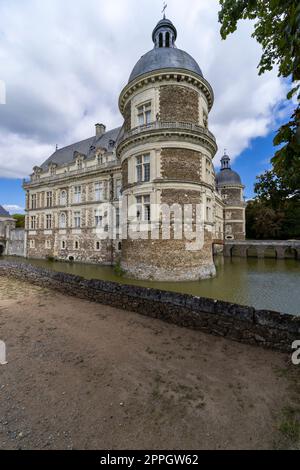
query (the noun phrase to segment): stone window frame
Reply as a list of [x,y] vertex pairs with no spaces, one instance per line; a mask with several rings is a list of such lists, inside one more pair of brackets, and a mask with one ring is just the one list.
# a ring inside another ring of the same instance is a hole
[[35,194],[31,194],[31,202],[30,206],[32,210],[38,209],[37,208],[37,193],[33,193]]
[[94,224],[96,228],[101,228],[103,225],[103,219],[102,210],[98,208],[94,210]]
[[136,202],[136,217],[137,221],[141,223],[144,222],[148,223],[151,222],[151,195],[149,194],[140,194],[142,195],[137,195],[135,196]]
[[136,178],[136,182],[139,183],[147,183],[151,181],[151,153],[149,152],[150,153],[146,153],[136,156],[135,158]]
[[[66,229],[67,227],[67,214],[64,212],[63,212],[59,214],[59,228],[62,229]],[[62,220],[64,217],[64,222],[62,222]]]
[[146,100],[146,101],[137,105],[136,106],[136,110],[137,124],[140,128],[141,127],[149,125],[152,121],[152,116],[153,104],[151,98],[150,100]]
[[[94,183],[94,200],[97,201],[103,201],[104,199],[104,182],[102,181],[98,181]],[[98,185],[98,190],[97,188]]]
[[60,245],[62,250],[65,250],[67,247],[67,241],[64,239],[62,239]]
[[30,222],[30,226],[31,230],[36,230],[37,228],[37,216],[33,215],[32,217],[31,215]]
[[46,230],[50,230],[52,229],[52,225],[53,219],[52,214],[46,214]]
[[74,250],[77,251],[80,249],[80,241],[79,239],[75,239],[74,242]]
[[50,249],[52,248],[51,241],[50,239],[46,239],[45,242],[45,249]]
[[80,185],[75,185],[74,188],[73,198],[73,202],[76,204],[80,204],[82,201],[82,186]]
[[82,217],[81,216],[81,211],[74,211],[73,216],[74,228],[79,229],[81,228]]
[[95,251],[101,251],[101,242],[100,241],[96,241],[95,244]]
[[62,206],[66,206],[67,204],[67,190],[63,189],[60,192],[60,205]]
[[32,249],[36,248],[35,247],[35,240],[34,239],[30,239],[29,242],[29,247]]
[[47,191],[46,194],[46,206],[47,208],[51,208],[53,205],[53,192],[51,191]]

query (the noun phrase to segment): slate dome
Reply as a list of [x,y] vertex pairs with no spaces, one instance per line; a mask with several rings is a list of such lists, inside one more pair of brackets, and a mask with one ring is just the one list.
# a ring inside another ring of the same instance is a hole
[[152,33],[152,37],[155,47],[150,51],[141,57],[135,66],[130,76],[129,81],[130,82],[140,76],[153,71],[164,69],[180,69],[190,71],[204,77],[201,70],[196,60],[186,52],[180,49],[175,46],[175,41],[177,37],[177,30],[171,21],[165,18],[157,24]]
[[216,180],[217,186],[231,185],[238,184],[236,185],[241,185],[242,183],[241,179],[238,173],[232,170],[230,164],[230,157],[225,153],[221,160],[221,168],[220,172],[216,175]]

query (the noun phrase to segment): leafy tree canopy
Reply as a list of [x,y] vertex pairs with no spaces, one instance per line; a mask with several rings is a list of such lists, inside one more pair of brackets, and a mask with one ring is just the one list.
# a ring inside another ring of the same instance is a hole
[[299,104],[300,92],[300,0],[220,0],[221,10],[219,14],[219,20],[221,24],[221,35],[223,39],[235,31],[239,20],[247,19],[255,21],[253,37],[262,45],[263,53],[258,67],[260,74],[270,70],[277,64],[280,76],[291,80],[291,89],[286,98],[291,101],[295,95],[298,99],[298,104],[289,122],[280,128],[274,140],[274,145],[282,147],[276,153],[272,160],[275,172],[294,192],[300,189],[300,107]]

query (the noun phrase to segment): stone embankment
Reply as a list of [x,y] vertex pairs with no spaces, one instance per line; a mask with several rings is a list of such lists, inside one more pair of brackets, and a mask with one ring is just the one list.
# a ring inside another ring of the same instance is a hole
[[41,286],[53,289],[64,294],[134,312],[181,326],[203,331],[207,333],[217,335],[241,342],[265,347],[287,352],[292,352],[292,344],[296,339],[300,339],[300,317],[264,310],[257,310],[252,307],[243,306],[222,301],[165,291],[98,280],[89,280],[76,276],[44,269],[27,264],[5,261],[0,261],[0,275],[9,276]]

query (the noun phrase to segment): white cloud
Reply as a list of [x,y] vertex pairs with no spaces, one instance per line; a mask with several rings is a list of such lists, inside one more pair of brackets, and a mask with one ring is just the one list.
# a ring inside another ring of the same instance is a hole
[[[152,48],[151,35],[153,27],[160,18],[162,0],[111,0],[107,2],[96,0],[42,0],[29,0],[22,2],[15,0],[3,0],[0,4],[0,46],[1,78],[6,84],[7,104],[0,107],[0,176],[11,177],[20,177],[28,175],[34,165],[42,163],[54,150],[57,143],[59,147],[93,135],[95,122],[103,122],[110,128],[123,124],[118,109],[118,96],[139,57]],[[214,87],[216,98],[210,121],[210,125],[217,138],[220,150],[226,147],[234,159],[250,144],[252,138],[267,135],[276,125],[277,118],[285,111],[275,106],[285,97],[286,89],[274,71],[258,77],[257,66],[261,53],[260,47],[251,37],[252,23],[241,23],[237,32],[225,41],[221,41],[217,14],[220,3],[216,0],[190,0],[184,3],[180,0],[169,1],[168,15],[178,28],[177,46],[189,52],[199,63],[205,76]]]
[[24,212],[24,208],[20,206],[16,205],[4,205],[3,208],[11,214],[23,213]]

